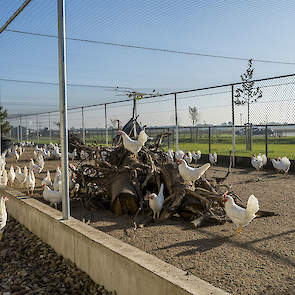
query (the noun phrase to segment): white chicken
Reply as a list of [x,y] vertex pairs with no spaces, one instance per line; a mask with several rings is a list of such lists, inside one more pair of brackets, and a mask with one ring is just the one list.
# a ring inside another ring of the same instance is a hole
[[32,169],[30,169],[28,173],[28,175],[26,181],[26,187],[29,195],[30,193],[31,191],[31,194],[33,194],[35,186],[35,178],[34,173]]
[[[35,164],[33,159],[31,159],[29,164],[29,168],[33,170],[35,172],[39,174],[40,173],[41,173],[44,167],[44,159],[43,161],[43,165],[41,166],[40,166],[37,164]],[[41,160],[40,163],[42,163]],[[43,157],[41,158],[43,159]]]
[[19,155],[16,149],[14,152],[14,158],[16,159],[16,163],[18,161],[20,156]]
[[41,184],[43,185],[44,184],[48,186],[52,186],[52,182],[50,174],[50,172],[48,169],[46,177],[42,180]]
[[267,162],[267,158],[265,154],[263,154],[261,155],[261,153],[259,153],[258,156],[261,156],[262,160],[263,160],[263,166],[266,166]]
[[183,159],[183,158],[185,154],[182,150],[177,150],[175,153],[175,158],[176,160],[180,160]]
[[212,153],[209,153],[209,160],[212,165],[215,165],[217,162],[217,154],[218,153],[214,152],[213,156]]
[[164,184],[162,183],[160,187],[160,191],[159,191],[158,195],[154,193],[150,194],[149,193],[148,199],[149,197],[149,205],[153,212],[153,219],[156,220],[156,218],[159,219],[160,213],[162,209],[164,201],[164,193],[163,195],[164,189]]
[[36,160],[37,165],[41,168],[43,169],[45,164],[44,160],[44,156],[43,158],[42,154],[39,154],[39,155]]
[[0,186],[7,186],[8,180],[8,175],[6,170],[4,170],[1,177],[0,178]]
[[6,206],[5,202],[9,199],[8,198],[7,196],[1,196],[0,199],[0,241],[1,241],[4,229],[5,225],[6,227],[7,219],[7,215]]
[[257,158],[256,155],[251,155],[251,163],[253,167],[257,170],[258,170],[262,169],[263,165],[263,159],[260,154],[259,156],[258,154]]
[[196,168],[191,167],[189,166],[188,165],[184,159],[180,159],[182,160],[177,160],[177,161],[179,164],[178,168],[179,172],[183,179],[187,182],[194,182],[200,178],[210,167],[210,163],[207,163],[200,167]]
[[8,174],[8,180],[10,184],[11,187],[14,183],[16,176],[15,171],[13,166],[11,166],[9,171]]
[[16,170],[15,172],[17,181],[18,181],[21,185],[24,179],[24,175],[23,172],[22,172],[20,167],[18,166],[16,166]]
[[189,164],[192,162],[192,153],[189,151],[188,153],[184,155],[183,159]]
[[236,232],[233,234],[235,235],[241,232],[243,228],[244,227],[248,225],[256,216],[255,214],[259,211],[259,204],[257,198],[253,195],[250,196],[248,200],[246,209],[245,209],[241,207],[236,204],[231,196],[225,194],[224,197],[225,207],[225,211],[227,215],[232,221],[236,226]]
[[59,191],[61,187],[62,183],[61,176],[61,171],[59,167],[57,167],[55,176],[54,180],[53,185],[54,190]]
[[57,204],[61,203],[62,199],[61,192],[59,191],[52,190],[46,185],[44,184],[42,185],[43,189],[43,198],[50,203],[50,206],[54,205],[57,210]]
[[279,157],[275,159],[272,159],[272,163],[274,168],[279,172],[283,172],[283,173],[287,174],[290,168],[291,162],[290,164],[290,160],[286,157],[283,157],[282,159]]
[[73,161],[77,155],[77,149],[76,148],[70,153],[69,151],[68,154],[69,159],[71,159]]
[[201,156],[201,152],[198,150],[196,154],[193,150],[192,152],[192,156],[194,161],[197,162],[199,159],[200,161]]
[[[124,131],[118,130],[119,134],[122,136],[123,144],[124,148],[132,153],[136,156],[143,146],[145,142],[144,141],[142,136],[142,138],[138,138],[138,140],[134,140],[129,137]],[[141,132],[143,132],[142,130]]]

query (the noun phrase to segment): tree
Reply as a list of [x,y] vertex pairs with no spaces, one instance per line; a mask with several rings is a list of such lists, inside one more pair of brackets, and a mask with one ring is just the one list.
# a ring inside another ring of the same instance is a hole
[[6,120],[5,120],[7,117],[7,110],[3,110],[3,108],[4,107],[0,106],[0,117],[1,131],[1,135],[5,135],[6,134],[10,131],[11,127],[10,123]]
[[244,73],[240,76],[242,81],[242,87],[235,90],[234,98],[235,97],[234,103],[237,105],[243,105],[247,104],[248,124],[250,123],[250,104],[257,102],[258,99],[262,97],[262,92],[260,88],[258,87],[254,87],[255,82],[253,81],[252,80],[254,72],[254,68],[252,66],[252,59],[250,59],[249,58],[248,67],[245,73]]
[[191,119],[193,127],[194,126],[196,126],[196,125],[199,120],[199,112],[196,106],[193,107],[189,106],[189,112]]

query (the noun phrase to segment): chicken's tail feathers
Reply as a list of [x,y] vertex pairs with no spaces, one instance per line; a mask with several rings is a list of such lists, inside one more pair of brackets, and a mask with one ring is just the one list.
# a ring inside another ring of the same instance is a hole
[[209,163],[207,163],[205,164],[199,168],[200,177],[210,168],[211,164]]
[[249,198],[247,204],[247,209],[246,207],[247,213],[250,217],[251,216],[254,214],[256,214],[259,210],[259,203],[256,197],[252,194]]
[[284,164],[288,166],[289,164],[290,166],[290,162],[288,158],[287,157],[283,157],[281,160]]

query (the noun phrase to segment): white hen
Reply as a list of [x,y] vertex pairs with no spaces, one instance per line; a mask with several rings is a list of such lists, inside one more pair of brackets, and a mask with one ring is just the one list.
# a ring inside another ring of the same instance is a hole
[[215,165],[217,162],[217,154],[218,153],[214,152],[213,156],[212,153],[209,153],[209,160],[212,165]]
[[177,150],[175,153],[175,158],[176,160],[180,160],[183,159],[183,158],[185,154],[182,150]]
[[138,140],[134,140],[129,137],[124,131],[118,130],[119,134],[122,136],[123,144],[124,148],[132,153],[136,156],[143,146],[144,144],[145,143],[141,140],[143,139],[138,138]]
[[262,169],[263,165],[263,159],[260,154],[259,156],[258,154],[257,158],[256,155],[251,155],[251,163],[253,167],[257,170],[258,170]]
[[159,219],[160,213],[162,209],[164,201],[164,193],[163,195],[164,189],[164,184],[162,183],[160,187],[160,191],[159,191],[158,195],[154,193],[150,194],[149,195],[149,205],[153,212],[153,219],[156,220],[156,218]]
[[30,193],[31,191],[31,194],[33,194],[35,186],[35,180],[34,173],[32,169],[30,169],[28,173],[28,175],[26,181],[26,187],[29,195]]
[[227,215],[233,222],[236,226],[237,227],[236,231],[234,235],[235,235],[242,231],[243,227],[247,226],[255,217],[259,209],[259,204],[257,198],[253,195],[250,196],[248,200],[246,209],[245,209],[241,207],[236,204],[235,203],[233,199],[230,195],[225,195],[224,197],[225,207],[225,211]]
[[46,177],[42,180],[41,184],[43,185],[44,184],[48,186],[50,185],[51,187],[52,183],[51,176],[50,177],[50,172],[48,169]]
[[53,185],[54,190],[59,191],[61,187],[62,183],[61,176],[61,172],[59,167],[57,167],[55,176],[54,180]]
[[33,159],[31,159],[29,164],[29,168],[31,169],[35,172],[39,174],[40,173],[41,173],[44,167],[44,159],[43,161],[43,165],[41,166],[40,166],[37,164],[35,164]]
[[73,161],[77,155],[77,149],[76,148],[71,152],[72,153],[68,152],[69,159],[71,159]]
[[207,163],[200,167],[197,168],[189,167],[185,160],[181,159],[182,160],[177,160],[177,161],[179,164],[178,168],[179,172],[183,179],[187,182],[193,182],[199,179],[210,167],[210,163]]
[[50,206],[54,205],[57,210],[57,204],[61,203],[62,199],[61,192],[59,191],[51,190],[47,185],[43,184],[43,198],[50,203]]
[[286,157],[283,157],[282,160],[279,156],[277,159],[272,159],[272,163],[275,169],[279,171],[277,172],[282,172],[286,174],[287,174],[290,168],[291,162],[290,164],[290,160]]
[[16,176],[14,169],[14,168],[15,167],[11,166],[9,171],[8,174],[8,180],[10,184],[11,187],[14,183]]
[[4,228],[6,226],[7,220],[7,214],[5,202],[9,199],[8,198],[7,196],[1,196],[0,199],[0,241],[1,241]]
[[201,152],[198,150],[196,154],[193,150],[192,152],[192,156],[195,162],[196,161],[197,162],[201,157]]

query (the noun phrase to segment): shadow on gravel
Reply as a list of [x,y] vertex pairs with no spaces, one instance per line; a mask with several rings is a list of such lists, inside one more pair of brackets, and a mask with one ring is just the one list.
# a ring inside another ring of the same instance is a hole
[[208,251],[212,249],[220,246],[225,243],[228,239],[228,237],[225,237],[221,238],[205,238],[196,240],[192,240],[176,243],[165,247],[159,248],[159,250],[163,250],[176,247],[189,246],[194,248],[181,252],[175,255],[175,256],[179,257],[180,256],[184,256],[193,255],[197,253],[197,252],[202,253]]
[[[252,244],[260,241],[267,240],[275,238],[279,236],[287,235],[295,232],[295,230],[284,232],[261,239],[259,239],[252,241],[244,243],[235,240],[236,237],[230,237],[225,239],[224,237],[220,236],[217,234],[204,230],[200,229],[201,232],[214,237],[214,238],[210,239],[219,239],[223,242],[224,238],[227,243],[247,250],[252,251],[264,256],[268,259],[274,260],[274,261],[278,262],[295,267],[295,260],[287,257],[285,257],[277,253],[268,250],[264,250],[260,248],[256,248],[252,246]],[[209,239],[211,238],[207,239],[204,240],[211,240]]]

